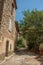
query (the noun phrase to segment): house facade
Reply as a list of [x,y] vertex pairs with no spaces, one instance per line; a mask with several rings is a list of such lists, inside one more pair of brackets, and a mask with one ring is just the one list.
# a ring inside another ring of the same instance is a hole
[[15,47],[16,33],[17,33],[15,23],[15,18],[17,6],[16,5],[16,0],[0,0],[0,55],[8,57],[6,56],[8,56],[13,52]]

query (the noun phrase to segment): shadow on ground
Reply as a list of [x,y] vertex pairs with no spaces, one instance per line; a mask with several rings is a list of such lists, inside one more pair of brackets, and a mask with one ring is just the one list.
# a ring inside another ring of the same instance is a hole
[[39,61],[40,61],[41,64],[39,65],[43,65],[43,55],[40,55],[35,58]]
[[28,49],[19,49],[15,51],[15,54],[20,56],[21,55],[27,55],[32,56],[36,56],[38,55],[34,53],[29,51]]

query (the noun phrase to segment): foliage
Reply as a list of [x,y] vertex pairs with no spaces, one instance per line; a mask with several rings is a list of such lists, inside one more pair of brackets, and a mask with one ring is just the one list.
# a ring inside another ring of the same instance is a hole
[[24,42],[24,40],[22,36],[20,37],[19,38],[17,42],[17,46],[18,48],[25,47]]
[[43,43],[43,11],[39,11],[35,9],[35,10],[30,11],[28,10],[23,12],[24,17],[22,18],[24,19],[20,20],[20,29],[22,32],[24,38],[28,41],[29,41],[30,45],[32,43],[33,44],[34,42],[34,46],[38,47],[37,46],[39,47],[40,43]]

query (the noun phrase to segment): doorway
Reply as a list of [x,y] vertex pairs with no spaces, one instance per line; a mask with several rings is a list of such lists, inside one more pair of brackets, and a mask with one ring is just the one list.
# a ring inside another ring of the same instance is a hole
[[6,43],[6,51],[5,55],[7,58],[8,54],[9,44],[9,40],[7,40]]

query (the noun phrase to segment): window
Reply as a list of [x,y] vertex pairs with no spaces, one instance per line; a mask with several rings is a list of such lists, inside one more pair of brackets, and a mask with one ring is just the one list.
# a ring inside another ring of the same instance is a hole
[[14,4],[12,2],[12,6],[11,13],[12,15],[13,13]]
[[1,28],[1,21],[0,23],[0,30]]
[[11,51],[11,46],[12,46],[10,43],[10,49]]
[[12,22],[10,18],[9,23],[9,31],[12,32]]

